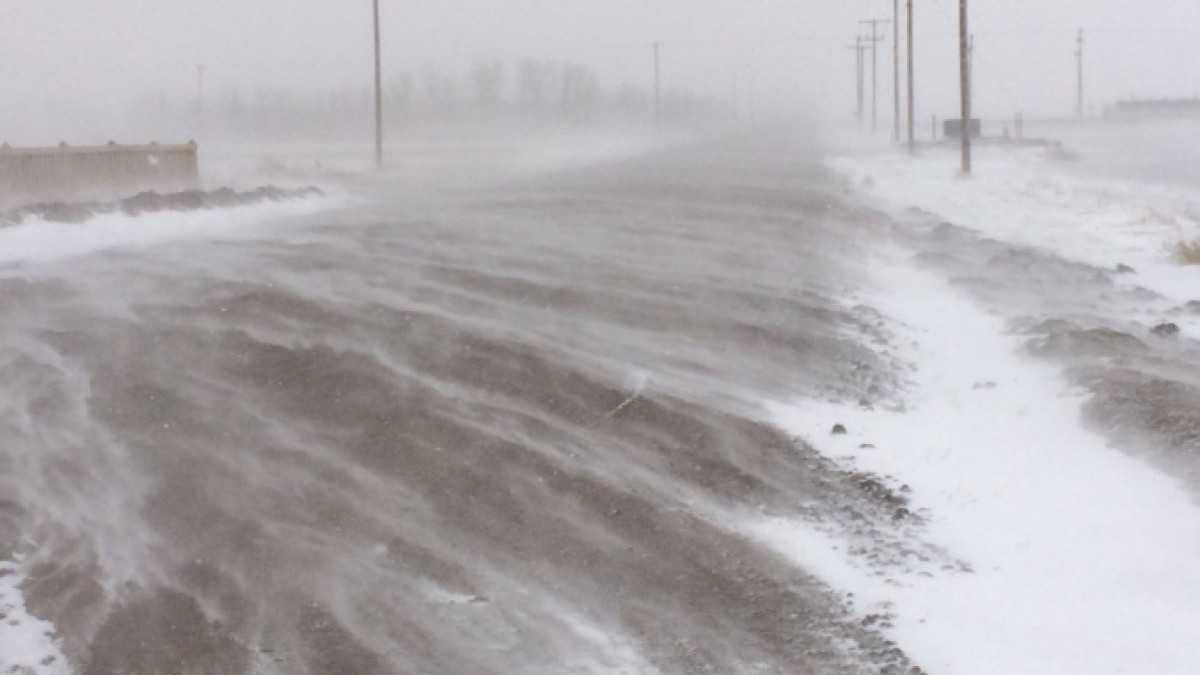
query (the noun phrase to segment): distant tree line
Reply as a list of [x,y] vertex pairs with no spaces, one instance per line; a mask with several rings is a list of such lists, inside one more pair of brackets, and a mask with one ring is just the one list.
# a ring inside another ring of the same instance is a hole
[[[628,124],[648,123],[654,116],[654,94],[648,87],[629,84],[605,88],[593,69],[576,63],[527,59],[517,62],[479,61],[464,73],[450,73],[433,67],[393,74],[384,85],[386,124],[392,129],[468,124],[545,125]],[[204,131],[265,137],[328,138],[360,133],[373,119],[373,92],[368,82],[320,90],[301,90],[263,85],[249,89],[230,88],[200,96],[174,98],[162,93],[140,98],[131,112],[141,118],[152,117],[188,125],[201,125]],[[681,124],[707,121],[729,114],[724,103],[679,90],[662,91],[662,116],[667,123]]]

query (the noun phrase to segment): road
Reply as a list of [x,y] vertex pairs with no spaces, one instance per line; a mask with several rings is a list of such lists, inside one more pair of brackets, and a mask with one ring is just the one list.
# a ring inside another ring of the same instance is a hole
[[[874,323],[832,301],[855,276],[857,237],[872,231],[862,210],[840,197],[802,136],[760,142],[743,139],[689,146],[635,159],[444,190],[414,191],[379,180],[351,206],[171,239],[11,265],[3,278],[4,463],[0,558],[18,556],[28,612],[57,626],[62,656],[79,673],[755,673],[859,673],[864,663],[908,669],[904,655],[847,608],[844,597],[732,526],[746,512],[809,517],[814,508],[890,528],[897,496],[880,494],[764,421],[763,400],[803,390],[858,401],[894,387],[886,365],[844,333],[872,334]],[[66,666],[60,657],[37,672]]]
[[936,153],[917,159],[883,153],[827,158],[804,132],[690,142],[595,162],[486,163],[471,155],[352,182],[351,195],[185,213],[100,216],[83,226],[30,223],[0,230],[0,469],[0,666],[22,674],[305,673],[943,674],[1190,673],[1200,618],[1197,304],[1193,274],[1164,254],[1200,203],[1177,189],[1095,183],[1048,168],[1040,156],[980,156],[980,176],[959,182]]

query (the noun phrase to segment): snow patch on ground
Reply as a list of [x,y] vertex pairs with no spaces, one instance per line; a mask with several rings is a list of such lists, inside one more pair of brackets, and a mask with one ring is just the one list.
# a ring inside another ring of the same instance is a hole
[[300,199],[243,206],[182,212],[161,212],[136,216],[115,213],[98,215],[83,224],[65,224],[32,219],[20,225],[0,229],[0,263],[44,262],[68,259],[113,249],[138,249],[174,241],[204,239],[223,240],[256,238],[263,235],[262,225],[332,209],[347,203],[348,197],[330,197]]
[[68,662],[61,650],[54,625],[30,615],[27,610],[21,588],[22,579],[18,562],[5,561],[0,563],[0,673],[15,675],[69,675],[72,671]]
[[[1165,296],[1153,309],[1162,314],[1200,297],[1200,267],[1182,267],[1174,258],[1179,241],[1200,241],[1200,192],[1177,186],[1160,185],[1068,173],[1040,149],[978,148],[975,174],[966,181],[957,175],[956,157],[942,149],[932,149],[916,159],[897,153],[861,153],[829,160],[832,169],[883,202],[883,206],[894,213],[914,207],[996,239],[1048,251],[1069,259],[1112,270],[1121,263],[1133,267],[1138,273],[1118,277],[1118,283],[1126,287],[1141,286]],[[1183,316],[1177,321],[1187,334],[1200,337],[1200,317]]]
[[596,624],[575,611],[560,607],[556,613],[564,626],[573,637],[589,647],[586,653],[578,653],[561,664],[562,672],[581,675],[661,675],[661,671],[645,660],[634,646],[634,642],[608,628]]
[[[911,508],[925,519],[924,542],[966,565],[940,563],[879,565],[857,551],[856,543],[819,524],[759,516],[746,522],[746,532],[841,591],[854,592],[854,608],[868,621],[876,621],[926,671],[945,675],[1101,673],[1151,673],[1171,675],[1197,672],[1195,644],[1200,644],[1200,511],[1169,477],[1113,449],[1080,425],[1080,397],[1055,368],[1020,356],[1020,338],[1005,334],[1003,322],[979,309],[946,282],[903,264],[880,262],[875,291],[847,302],[873,305],[900,326],[894,350],[884,355],[915,363],[906,411],[807,401],[771,406],[774,421],[848,469],[887,476],[911,488]],[[845,436],[830,435],[837,422],[849,428]]]

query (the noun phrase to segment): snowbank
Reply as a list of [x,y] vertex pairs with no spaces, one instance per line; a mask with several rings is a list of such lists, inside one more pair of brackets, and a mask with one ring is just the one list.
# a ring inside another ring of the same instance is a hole
[[[931,559],[914,543],[912,560],[882,566],[855,552],[854,544],[834,530],[806,523],[769,519],[748,523],[750,533],[839,589],[855,593],[857,611],[893,626],[892,636],[927,671],[947,675],[1101,673],[1195,673],[1195,647],[1200,637],[1200,511],[1167,476],[1115,450],[1079,424],[1079,401],[1053,367],[1018,356],[1019,338],[1004,334],[1002,321],[983,312],[947,284],[923,272],[881,262],[874,294],[849,301],[874,305],[901,326],[893,354],[916,364],[907,411],[874,410],[805,401],[771,407],[776,423],[851,469],[889,476],[911,489],[914,509],[927,520],[922,536],[932,547],[946,552],[946,560]],[[848,435],[830,436],[833,423],[846,424]]]
[[[966,181],[957,175],[957,157],[945,149],[930,150],[916,160],[896,152],[858,153],[829,160],[832,169],[877,198],[884,208],[896,214],[914,207],[992,238],[1046,250],[1065,258],[1109,269],[1125,264],[1137,271],[1119,279],[1124,286],[1143,286],[1163,296],[1154,309],[1166,313],[1200,297],[1200,267],[1181,266],[1177,260],[1179,242],[1200,240],[1200,191],[1176,185],[1156,184],[1089,175],[1081,171],[1065,171],[1066,166],[1039,150],[986,147],[978,149],[975,174]],[[1180,324],[1189,334],[1200,337],[1200,316],[1183,317]]]
[[346,202],[345,196],[315,196],[309,198],[261,203],[243,206],[189,211],[163,211],[135,216],[118,212],[99,214],[80,224],[53,222],[37,217],[26,218],[20,225],[0,228],[0,263],[41,262],[67,259],[111,249],[140,248],[178,240],[251,238],[262,234],[261,226],[268,223],[333,208]]

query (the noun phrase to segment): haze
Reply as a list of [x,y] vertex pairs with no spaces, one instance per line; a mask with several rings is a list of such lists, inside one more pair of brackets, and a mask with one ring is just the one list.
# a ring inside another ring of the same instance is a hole
[[[890,20],[895,0],[55,0],[6,0],[0,13],[0,675],[697,675],[1195,674],[1200,615],[1200,146],[1200,69],[1189,50],[1200,32],[1198,0],[971,0],[973,119],[960,120],[958,0],[916,0],[915,114],[893,127],[893,24],[866,67],[866,114],[856,106],[862,20]],[[376,85],[372,5],[382,8],[382,87]]]
[[[370,85],[369,2],[253,1],[216,0],[209,2],[118,0],[103,3],[64,0],[53,3],[7,3],[0,11],[0,136],[13,144],[64,138],[98,139],[117,133],[138,133],[138,124],[129,124],[128,102],[146,96],[195,97],[197,65],[205,66],[206,89],[214,98],[266,86],[303,90]],[[605,87],[650,84],[650,42],[663,42],[665,86],[719,99],[750,113],[788,111],[798,108],[843,118],[853,106],[853,54],[848,50],[859,18],[890,16],[888,0],[833,2],[579,0],[558,3],[535,0],[467,0],[445,3],[411,3],[383,0],[386,78],[433,69],[462,73],[481,60],[551,59],[578,62],[594,69]],[[1074,107],[1074,37],[1080,27],[1087,31],[1088,109],[1095,112],[1119,97],[1179,97],[1200,94],[1200,63],[1186,56],[1191,36],[1200,26],[1200,5],[1189,0],[1154,0],[1132,7],[1122,0],[1012,0],[973,3],[972,12],[978,59],[976,108],[985,117],[1068,115]],[[917,0],[918,117],[952,112],[956,93],[953,0]],[[881,108],[887,110],[891,44],[886,42],[879,57]]]

